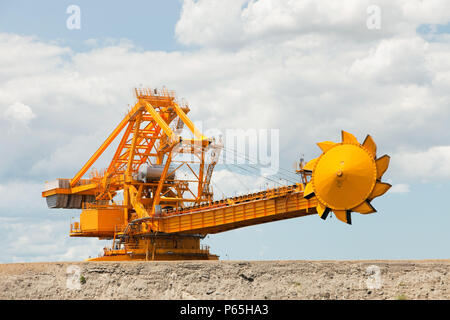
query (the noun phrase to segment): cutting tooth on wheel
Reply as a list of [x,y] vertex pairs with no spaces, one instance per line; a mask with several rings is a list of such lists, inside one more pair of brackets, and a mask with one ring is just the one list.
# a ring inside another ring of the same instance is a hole
[[315,194],[314,195],[314,190],[312,184],[310,183],[308,183],[305,188],[303,197],[307,199],[311,199]]
[[344,210],[335,210],[333,211],[337,219],[348,224],[351,224],[351,215],[350,211]]
[[367,135],[362,145],[369,153],[371,153],[374,158],[376,158],[376,153],[377,147],[374,141],[370,135]]
[[302,169],[306,171],[313,171],[314,167],[317,162],[318,158],[314,159],[308,162]]
[[319,215],[323,220],[325,220],[330,212],[330,209],[323,205],[319,202],[316,208]]
[[376,212],[375,208],[367,201],[364,201],[363,203],[354,208],[352,208],[352,212],[353,211],[363,214],[367,214]]
[[346,213],[346,216],[347,224],[351,225],[352,224],[351,217],[351,212],[349,209]]
[[389,165],[390,158],[388,155],[384,155],[376,160],[377,176],[377,180],[381,179],[381,178],[387,169]]
[[359,144],[359,143],[355,136],[350,133],[347,132],[342,130],[342,143],[355,144]]
[[382,182],[377,182],[372,192],[368,198],[370,200],[372,200],[377,197],[381,196],[387,192],[391,187],[391,184]]
[[322,152],[326,152],[337,144],[337,143],[329,141],[325,141],[323,142],[317,143],[317,144],[322,151]]

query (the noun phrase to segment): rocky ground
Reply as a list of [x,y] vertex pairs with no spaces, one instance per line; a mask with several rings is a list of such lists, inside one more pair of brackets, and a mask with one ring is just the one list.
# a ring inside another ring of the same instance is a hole
[[0,299],[450,299],[450,260],[427,260],[425,261],[231,261],[133,262],[95,262],[33,263],[0,264]]

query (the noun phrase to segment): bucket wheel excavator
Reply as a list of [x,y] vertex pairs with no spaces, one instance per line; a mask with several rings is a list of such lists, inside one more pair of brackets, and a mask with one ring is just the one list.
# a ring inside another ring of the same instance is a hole
[[[325,219],[332,213],[341,221],[351,224],[351,214],[355,212],[366,214],[376,212],[371,201],[387,192],[391,185],[380,181],[389,164],[389,155],[377,157],[377,147],[371,136],[367,136],[362,144],[350,133],[343,131],[341,142],[326,142],[317,143],[323,154],[304,165],[300,163],[296,171],[299,177],[298,183],[219,200],[214,199],[211,184],[211,177],[222,148],[221,144],[201,133],[187,115],[190,110],[187,104],[180,104],[171,90],[135,89],[137,102],[94,154],[72,179],[59,179],[47,183],[42,194],[46,199],[49,208],[81,209],[80,220],[70,224],[70,237],[94,237],[112,240],[112,246],[104,249],[103,255],[87,260],[94,261],[154,260],[216,260],[218,256],[210,253],[208,247],[199,243],[207,235],[252,225],[316,214]],[[118,146],[108,167],[101,171],[91,170],[88,178],[84,177],[96,161],[113,142]],[[190,138],[182,137],[183,129],[191,131]],[[182,168],[190,174],[178,175]]]

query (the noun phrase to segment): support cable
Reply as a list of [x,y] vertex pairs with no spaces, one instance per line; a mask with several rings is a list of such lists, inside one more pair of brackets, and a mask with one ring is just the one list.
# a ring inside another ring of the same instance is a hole
[[[283,173],[279,173],[273,176],[277,176],[292,183],[296,183],[298,182],[297,180],[293,180],[293,177],[287,176],[285,173],[283,177]],[[249,161],[249,164],[242,164],[244,165],[246,165],[250,168],[255,170],[260,171],[260,167],[256,167],[258,166],[257,164],[253,165],[251,163],[250,159],[247,158],[246,160]],[[269,181],[274,182],[278,184],[283,185],[276,181],[270,178],[263,176],[260,175],[260,176]],[[234,152],[230,150],[229,150],[224,150],[227,152]],[[236,164],[234,164],[232,165],[241,166],[242,169],[242,165]],[[240,155],[237,154],[235,150],[234,153],[235,151],[236,156],[240,156]],[[241,157],[245,159],[244,156],[242,156]],[[242,170],[249,171],[245,169],[244,169]]]
[[[250,163],[247,165],[252,166],[258,166],[257,161],[250,159],[250,157],[234,149],[230,148],[224,148],[226,147],[222,148],[226,151],[233,152],[235,155],[240,157],[248,161]],[[291,182],[297,182],[297,179],[292,176],[293,172],[282,167],[279,167],[280,170],[285,172],[287,173],[279,172],[278,175],[283,176],[285,177],[283,178]],[[252,164],[252,162],[254,163],[256,164]],[[294,181],[291,179],[295,179]]]

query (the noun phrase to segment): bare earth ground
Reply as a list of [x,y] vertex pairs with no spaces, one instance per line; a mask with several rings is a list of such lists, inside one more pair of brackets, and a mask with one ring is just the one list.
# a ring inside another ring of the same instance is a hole
[[0,264],[0,299],[450,299],[450,260],[396,261],[374,260],[372,261],[214,261],[140,262],[85,262]]

